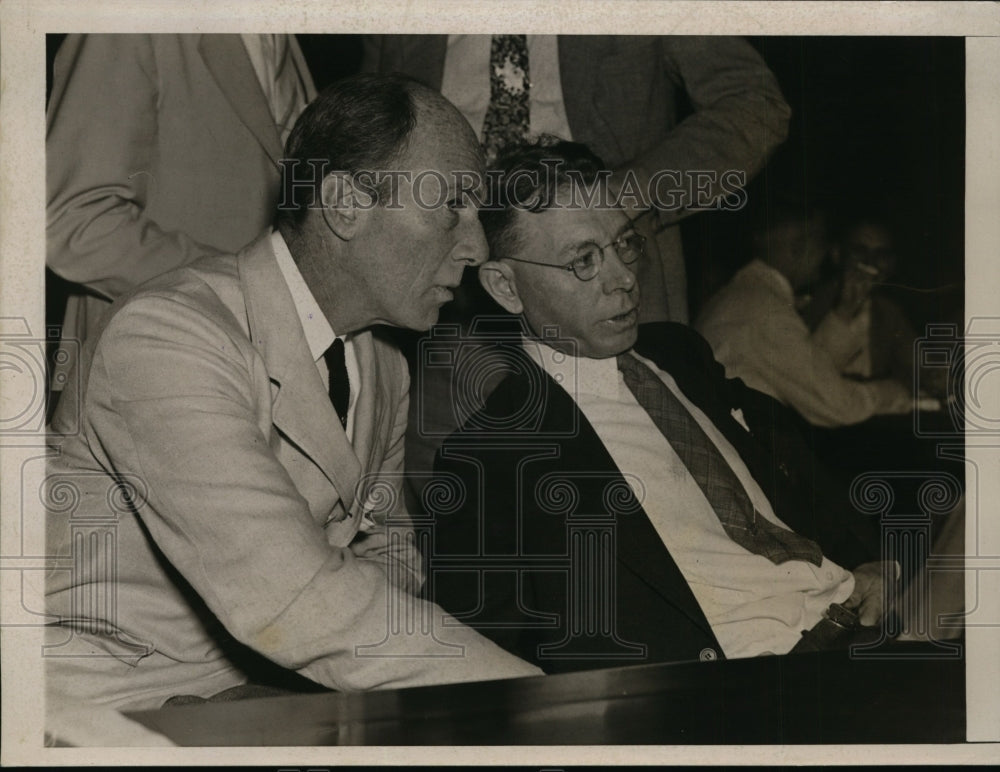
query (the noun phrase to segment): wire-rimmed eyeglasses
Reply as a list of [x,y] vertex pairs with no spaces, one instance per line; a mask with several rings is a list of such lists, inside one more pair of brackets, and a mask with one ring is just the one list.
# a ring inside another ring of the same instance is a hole
[[[568,263],[559,264],[528,260],[506,256],[504,258],[512,261],[570,271],[581,281],[593,280],[600,272],[605,260],[605,249],[613,246],[619,260],[626,265],[634,264],[644,253],[646,238],[634,231],[625,233],[603,246],[595,242],[582,246],[580,254]],[[647,210],[629,222],[629,227],[640,218],[650,210]]]

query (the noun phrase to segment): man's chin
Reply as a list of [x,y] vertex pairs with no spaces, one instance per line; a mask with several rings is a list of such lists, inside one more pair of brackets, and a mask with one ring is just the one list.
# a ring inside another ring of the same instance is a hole
[[608,358],[615,357],[628,351],[634,346],[638,336],[638,326],[634,325],[615,334],[601,336],[601,340],[591,339],[589,345],[582,344],[580,354],[592,358]]
[[420,314],[414,314],[412,321],[403,326],[418,332],[425,332],[429,330],[439,321],[440,313],[440,307],[435,307]]
[[638,336],[638,322],[634,322],[629,329],[625,330],[619,338],[621,344],[621,348],[616,354],[624,353],[633,347],[637,340]]
[[625,320],[618,325],[618,328],[613,335],[614,339],[627,342],[625,348],[629,348],[637,341],[639,325],[638,320],[638,310],[636,307],[628,316]]

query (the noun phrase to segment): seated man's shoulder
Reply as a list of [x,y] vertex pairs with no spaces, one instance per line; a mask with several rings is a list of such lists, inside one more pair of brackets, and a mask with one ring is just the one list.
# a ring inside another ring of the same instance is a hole
[[108,310],[94,336],[94,348],[105,349],[110,345],[143,345],[163,338],[190,339],[207,339],[221,335],[231,340],[246,338],[246,326],[239,321],[244,302],[234,255],[219,255],[204,258],[149,280],[130,293],[118,299]]
[[724,377],[724,371],[715,358],[712,347],[701,334],[689,326],[673,322],[654,322],[641,325],[635,349],[639,354],[655,362],[664,370],[672,374],[679,368],[696,370],[707,376],[720,378]]
[[487,396],[478,398],[482,405],[468,417],[454,436],[473,433],[483,436],[490,435],[500,438],[514,432],[527,432],[536,427],[538,418],[542,415],[547,376],[538,367],[532,370],[522,369],[505,373],[492,387]]
[[[495,370],[475,379],[456,378],[452,381],[450,395],[451,407],[459,419],[458,426],[445,440],[445,445],[461,444],[484,445],[522,445],[535,439],[552,435],[553,414],[565,412],[552,410],[552,402],[562,397],[560,387],[535,364],[520,356],[520,351],[513,366],[508,359],[502,374]],[[499,368],[496,360],[492,366]]]

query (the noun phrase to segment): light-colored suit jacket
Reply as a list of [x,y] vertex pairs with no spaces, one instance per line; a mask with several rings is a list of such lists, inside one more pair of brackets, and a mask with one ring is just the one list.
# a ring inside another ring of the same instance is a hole
[[[612,168],[629,167],[649,177],[660,170],[703,171],[715,173],[718,180],[726,170],[744,170],[749,181],[763,166],[768,156],[786,137],[790,113],[777,82],[759,54],[742,38],[718,36],[564,36],[558,36],[559,70],[567,119],[573,139],[587,145]],[[669,318],[656,309],[668,306],[670,320],[688,322],[685,272],[677,219],[691,211],[660,211],[657,240],[661,270],[646,270],[640,277],[643,289],[643,321],[658,321]],[[364,71],[402,72],[440,89],[447,50],[447,35],[385,35],[365,38]],[[693,111],[678,122],[682,93]],[[719,192],[719,184],[709,188],[709,193]]]
[[237,255],[210,256],[155,279],[119,302],[84,350],[79,392],[73,385],[62,397],[52,427],[59,454],[51,463],[48,482],[47,552],[65,559],[66,569],[51,572],[47,582],[48,612],[60,622],[48,630],[50,676],[64,693],[121,707],[157,707],[172,694],[185,693],[207,696],[248,679],[238,665],[251,651],[329,687],[345,690],[527,675],[533,671],[466,627],[435,628],[441,643],[426,631],[435,608],[398,589],[415,590],[421,581],[418,558],[400,497],[408,383],[405,361],[397,349],[366,331],[354,337],[360,376],[352,444],[330,403],[269,241],[265,236]]
[[[109,302],[148,279],[209,253],[233,253],[252,241],[273,219],[279,190],[280,136],[240,35],[98,34],[67,36],[56,57],[47,116],[47,264],[57,275],[88,288],[68,298],[63,339],[85,340]],[[289,51],[311,99],[316,92],[299,48],[292,37]]]

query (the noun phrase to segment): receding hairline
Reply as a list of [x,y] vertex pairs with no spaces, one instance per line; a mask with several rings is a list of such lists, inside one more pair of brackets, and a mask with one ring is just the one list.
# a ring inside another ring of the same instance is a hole
[[414,87],[410,92],[414,107],[414,111],[417,123],[443,129],[454,128],[469,142],[470,149],[480,152],[481,147],[479,139],[469,121],[455,105],[437,91],[429,88],[418,82],[408,84]]

